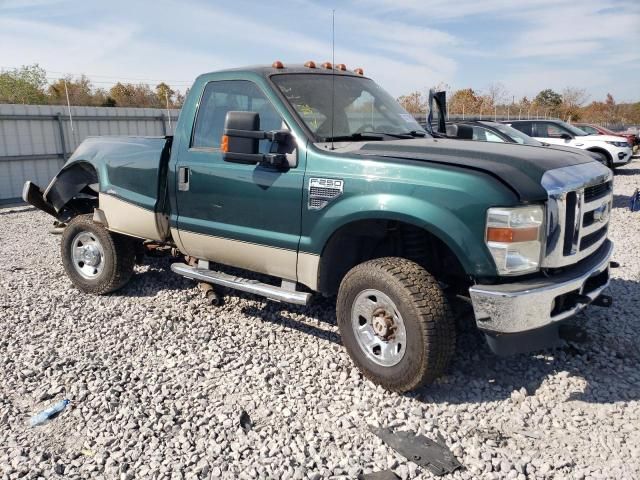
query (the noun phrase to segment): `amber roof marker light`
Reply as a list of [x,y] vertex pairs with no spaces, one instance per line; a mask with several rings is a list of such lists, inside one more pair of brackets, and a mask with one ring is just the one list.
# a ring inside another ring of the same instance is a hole
[[364,76],[364,70],[361,68],[359,67],[354,69],[354,73],[355,73],[362,76],[363,74]]
[[316,67],[316,63],[314,61],[308,60],[304,65],[304,67],[311,68],[311,69],[315,69]]
[[333,70],[333,66],[331,62],[325,62],[322,64],[322,68],[331,70],[332,68]]
[[282,69],[284,68],[284,64],[279,60],[273,61],[272,68],[277,69]]
[[345,64],[341,63],[335,66],[336,69],[342,71],[346,71],[347,69]]

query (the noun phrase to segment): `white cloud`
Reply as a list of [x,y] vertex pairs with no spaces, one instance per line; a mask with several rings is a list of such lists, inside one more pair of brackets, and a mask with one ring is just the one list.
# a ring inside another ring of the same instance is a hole
[[[640,58],[635,47],[639,42],[640,3],[620,0],[583,0],[579,5],[573,0],[524,0],[516,2],[499,0],[461,0],[455,3],[443,0],[355,0],[336,4],[336,60],[351,67],[360,66],[395,96],[442,82],[459,87],[477,87],[501,81],[515,94],[531,95],[548,86],[560,89],[569,84],[599,92],[610,90],[619,96],[637,96],[630,81],[619,72],[640,71]],[[94,81],[136,78],[154,81],[164,79],[183,90],[187,86],[169,80],[188,82],[203,72],[282,59],[286,63],[301,63],[310,58],[320,62],[331,59],[331,11],[327,4],[307,0],[292,0],[274,10],[269,4],[255,4],[245,0],[236,0],[234,8],[192,0],[179,3],[167,0],[143,1],[111,0],[107,10],[91,2],[67,0],[63,8],[56,4],[62,0],[0,0],[0,43],[3,47],[0,66],[11,67],[38,62],[52,73],[87,73]],[[495,40],[502,30],[503,38]]]
[[417,16],[425,19],[436,20],[447,20],[463,18],[476,18],[484,16],[503,16],[513,12],[524,12],[552,7],[560,2],[568,0],[520,0],[516,1],[510,0],[458,0],[454,2],[447,0],[356,0],[355,3],[361,7],[373,12],[385,14],[393,12],[398,13],[403,13],[408,16]]
[[60,4],[66,0],[0,0],[0,10],[22,10],[30,8],[48,6],[55,4]]
[[575,4],[562,4],[550,9],[542,9],[534,16],[527,16],[520,13],[514,15],[514,18],[520,20],[525,26],[520,34],[516,36],[510,51],[513,55],[524,57],[538,56],[563,58],[573,56],[601,53],[610,54],[612,49],[622,48],[625,43],[639,40],[638,23],[640,16],[631,9],[605,9],[602,2],[595,0],[584,0],[577,9]]

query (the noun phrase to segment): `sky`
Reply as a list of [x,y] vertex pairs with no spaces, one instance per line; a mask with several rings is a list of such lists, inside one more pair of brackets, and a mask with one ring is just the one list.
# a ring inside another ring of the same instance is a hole
[[331,61],[331,18],[335,8],[335,62],[362,69],[395,96],[439,85],[485,91],[493,84],[503,84],[510,96],[532,98],[542,89],[551,88],[559,92],[568,86],[586,89],[590,100],[601,100],[609,92],[618,101],[640,101],[640,0],[455,0],[291,0],[283,1],[127,0],[0,0],[0,68],[7,69],[37,63],[46,69],[50,77],[86,73],[97,87],[107,88],[117,80],[154,84],[164,81],[183,92],[199,73],[247,65],[270,64],[277,59],[290,64],[314,60],[318,62]]

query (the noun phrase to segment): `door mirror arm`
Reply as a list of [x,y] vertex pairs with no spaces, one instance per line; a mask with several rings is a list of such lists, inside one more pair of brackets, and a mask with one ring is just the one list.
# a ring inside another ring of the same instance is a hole
[[[284,130],[264,131],[260,129],[260,123],[259,114],[255,112],[249,112],[229,111],[226,116],[221,145],[224,161],[247,164],[259,164],[271,168],[277,168],[290,167],[285,153],[290,149],[292,137],[290,131]],[[272,142],[271,153],[259,153],[259,140],[268,140]]]
[[245,164],[258,164],[272,168],[279,168],[288,167],[288,162],[285,154],[272,153],[262,154],[251,154],[232,152],[226,152],[224,155],[224,160],[229,162]]

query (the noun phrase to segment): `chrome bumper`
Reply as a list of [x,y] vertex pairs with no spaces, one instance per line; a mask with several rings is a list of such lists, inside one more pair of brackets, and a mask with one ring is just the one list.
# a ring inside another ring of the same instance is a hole
[[607,239],[596,252],[578,265],[561,274],[549,278],[545,277],[520,282],[497,285],[475,285],[469,289],[476,321],[479,328],[487,333],[505,334],[525,332],[550,325],[575,315],[598,297],[609,284],[609,265],[614,245]]

